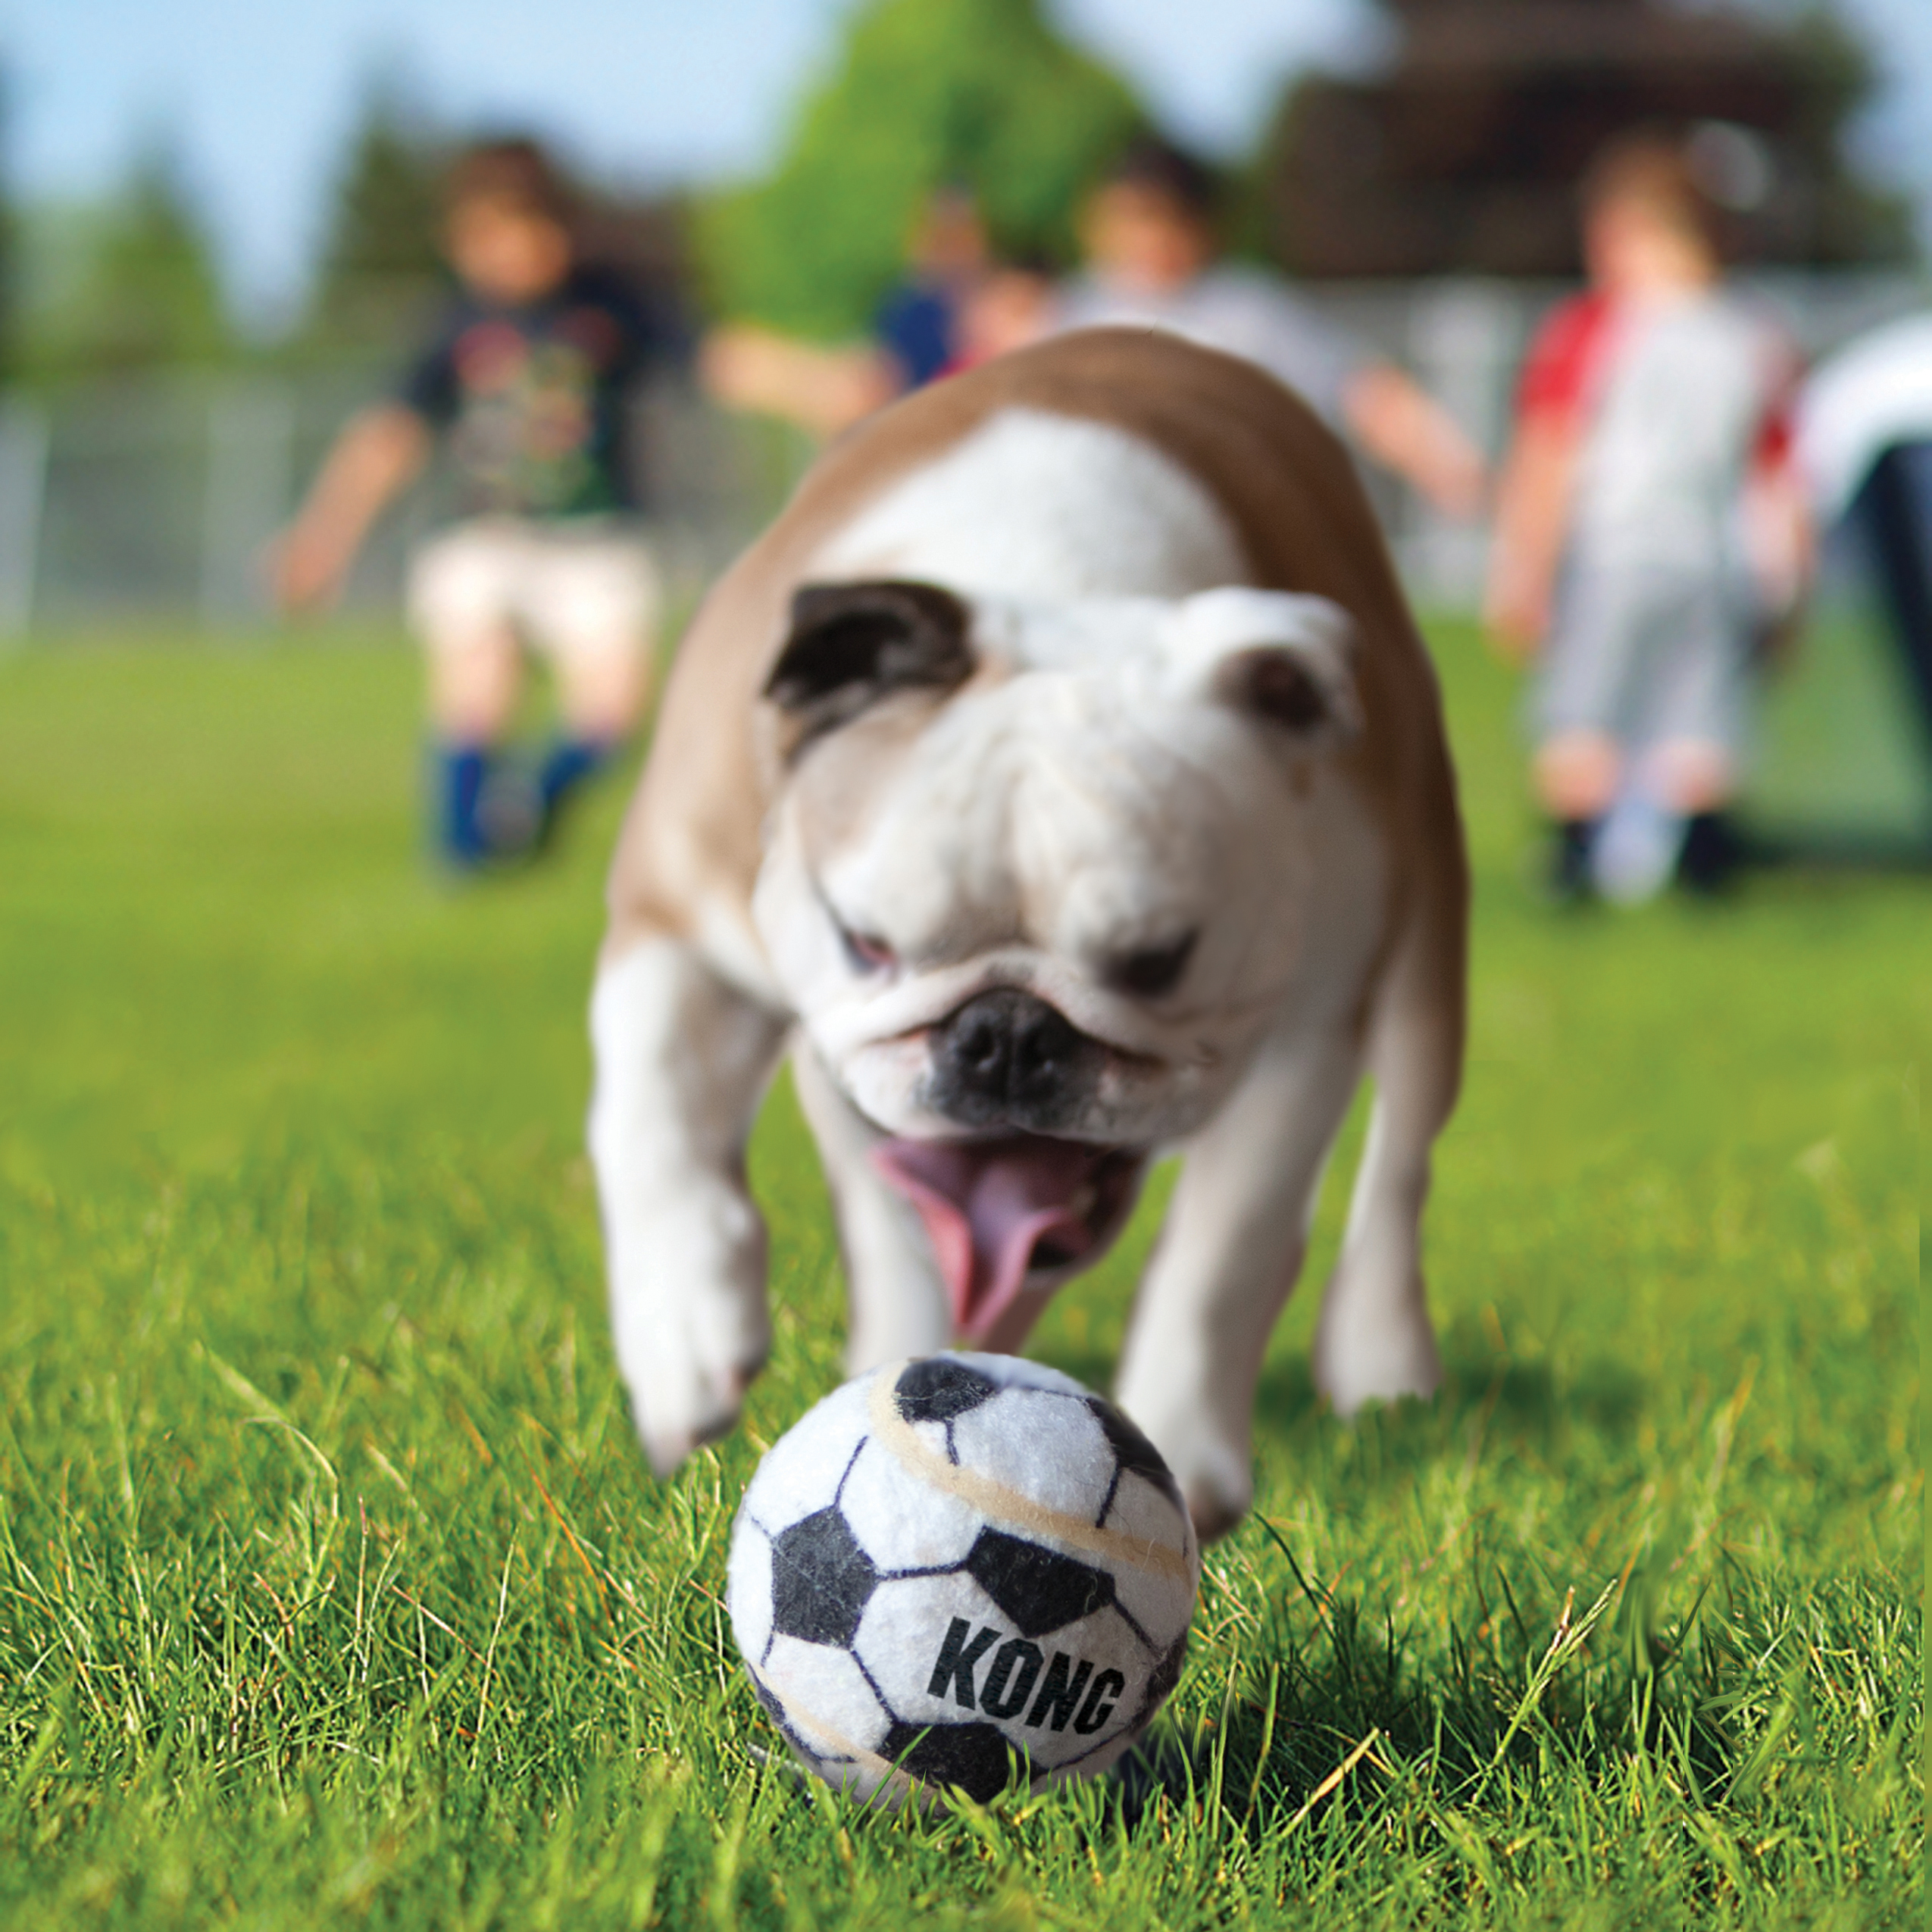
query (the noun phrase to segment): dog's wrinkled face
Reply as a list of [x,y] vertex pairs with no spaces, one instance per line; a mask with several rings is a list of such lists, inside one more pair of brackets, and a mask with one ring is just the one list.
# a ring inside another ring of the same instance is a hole
[[1324,600],[1232,588],[1178,600],[1093,600],[1054,608],[967,602],[931,585],[883,583],[809,586],[796,599],[793,632],[767,687],[789,768],[754,902],[761,937],[810,1043],[839,1087],[883,1136],[874,1161],[922,1211],[948,1280],[961,1336],[994,1343],[1021,1290],[1095,1258],[1124,1219],[1151,1151],[1199,1127],[1227,1096],[1278,1009],[1301,952],[1309,810],[1321,762],[1356,727],[1346,618]]

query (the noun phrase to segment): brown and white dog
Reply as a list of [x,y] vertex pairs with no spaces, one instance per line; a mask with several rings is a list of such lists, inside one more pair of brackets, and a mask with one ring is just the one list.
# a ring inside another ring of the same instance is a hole
[[1467,871],[1436,683],[1348,456],[1300,401],[1250,365],[1159,333],[1107,330],[1066,336],[910,396],[826,453],[776,522],[716,585],[686,636],[615,860],[591,1018],[597,1069],[589,1136],[602,1204],[617,1351],[651,1463],[661,1473],[730,1425],[768,1346],[764,1230],[744,1180],[744,1145],[762,1090],[786,1048],[831,1183],[849,1281],[851,1370],[952,1344],[1017,1350],[1054,1287],[1098,1259],[1126,1219],[1150,1158],[1175,1149],[1185,1161],[1134,1311],[1117,1393],[1176,1470],[1204,1536],[1226,1529],[1249,1503],[1252,1411],[1266,1339],[1299,1270],[1325,1155],[1365,1072],[1377,1088],[1373,1120],[1315,1343],[1315,1378],[1338,1409],[1435,1388],[1440,1373],[1419,1262],[1431,1143],[1454,1105],[1464,1029]]

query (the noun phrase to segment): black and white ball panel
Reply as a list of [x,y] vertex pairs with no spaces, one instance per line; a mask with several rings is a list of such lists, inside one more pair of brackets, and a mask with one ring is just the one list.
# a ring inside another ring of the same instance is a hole
[[930,1421],[943,1424],[992,1396],[1001,1385],[960,1355],[942,1355],[913,1362],[898,1377],[894,1386],[895,1403],[901,1416],[908,1422]]
[[1177,1514],[1186,1517],[1185,1503],[1177,1482],[1150,1440],[1127,1416],[1111,1405],[1089,1396],[1088,1406],[1108,1440],[1120,1470],[1142,1478],[1165,1496]]
[[755,1671],[762,1659],[772,1634],[773,1601],[772,1551],[769,1540],[741,1508],[733,1532],[727,1568],[727,1599],[735,1639],[746,1661]]
[[889,1730],[881,1755],[905,1773],[936,1787],[956,1786],[982,1803],[988,1802],[1005,1788],[1012,1770],[1013,1748],[999,1727],[980,1722],[931,1727],[896,1723]]
[[992,1599],[1005,1618],[1024,1637],[1039,1637],[1077,1621],[1114,1602],[1115,1583],[1112,1573],[1036,1541],[989,1527],[981,1530],[962,1566]]
[[1013,1388],[1003,1390],[952,1421],[952,1438],[958,1462],[984,1474],[1020,1496],[1097,1524],[1104,1515],[1118,1465],[1107,1436],[1081,1391],[1077,1396],[1052,1390]]
[[[1124,1471],[1109,1506],[1105,1526],[1121,1535],[1167,1548],[1183,1547],[1190,1520],[1179,1499],[1171,1499],[1142,1476]],[[1116,1602],[1156,1645],[1164,1646],[1174,1637],[1173,1594],[1165,1580],[1156,1573],[1123,1567],[1112,1572]]]
[[803,1423],[786,1433],[764,1454],[745,1499],[768,1536],[774,1537],[792,1523],[833,1503],[843,1480],[868,1430],[867,1394],[862,1380],[843,1385],[813,1407]]
[[1105,1527],[1118,1533],[1171,1548],[1182,1547],[1188,1520],[1184,1503],[1144,1476],[1130,1471],[1121,1471],[1102,1522]]
[[891,1721],[856,1658],[849,1652],[777,1634],[768,1645],[764,1660],[755,1674],[778,1700],[785,1714],[784,1726],[821,1760],[853,1760],[861,1754],[878,1752]]
[[878,1580],[879,1569],[859,1546],[841,1509],[836,1505],[815,1512],[782,1531],[772,1540],[772,1624],[775,1632],[811,1643],[848,1648]]
[[[949,1723],[980,1710],[976,1691],[968,1689],[971,1702],[963,1702],[957,1694],[961,1666],[983,1630],[992,1635],[964,1667],[969,1678],[980,1674],[986,1652],[1000,1640],[1002,1625],[996,1608],[977,1587],[954,1575],[902,1578],[883,1583],[868,1605],[856,1637],[855,1653],[889,1702],[893,1715],[911,1723]],[[964,1621],[968,1630],[948,1656],[946,1638],[955,1620]]]
[[[964,1561],[983,1526],[980,1513],[964,1500],[924,1486],[908,1486],[897,1459],[876,1439],[868,1440],[859,1451],[839,1493],[839,1507],[862,1549],[882,1568],[902,1570],[951,1568]],[[943,1424],[923,1424],[938,1435],[937,1449],[945,1453]]]

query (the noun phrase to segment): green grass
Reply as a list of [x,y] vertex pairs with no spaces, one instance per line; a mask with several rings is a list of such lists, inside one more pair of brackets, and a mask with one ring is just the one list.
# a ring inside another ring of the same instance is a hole
[[[718,1600],[731,1509],[759,1450],[837,1377],[840,1299],[821,1190],[789,1095],[774,1096],[753,1159],[773,1224],[777,1343],[740,1433],[660,1487],[635,1453],[604,1332],[592,1194],[580,1140],[588,1069],[581,1021],[617,796],[600,799],[553,868],[467,891],[439,886],[415,851],[415,667],[401,649],[73,649],[0,661],[0,1924],[902,1927],[914,1916],[1024,1926],[1879,1926],[1921,1924],[1923,1485],[1918,1414],[1918,1072],[1932,1018],[1923,885],[1789,877],[1755,882],[1733,906],[1558,918],[1519,883],[1526,830],[1509,681],[1452,627],[1439,628],[1479,876],[1471,1062],[1465,1102],[1442,1146],[1429,1248],[1449,1377],[1441,1397],[1343,1426],[1317,1406],[1305,1365],[1315,1296],[1293,1304],[1265,1367],[1257,1516],[1210,1555],[1191,1664],[1158,1733],[1168,1780],[1136,1819],[1105,1786],[917,1819],[880,1815],[758,1768],[746,1747],[772,1742],[736,1666]],[[1144,1215],[1120,1254],[1058,1302],[1038,1352],[1104,1381],[1149,1228]],[[1340,1190],[1330,1186],[1311,1279],[1333,1252]]]

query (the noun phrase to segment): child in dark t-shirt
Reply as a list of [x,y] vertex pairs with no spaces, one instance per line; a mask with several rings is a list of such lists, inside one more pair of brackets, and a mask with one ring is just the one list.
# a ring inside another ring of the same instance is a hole
[[[445,857],[460,867],[478,864],[548,829],[563,802],[636,727],[646,697],[658,599],[655,571],[636,530],[627,430],[628,392],[646,368],[676,345],[621,279],[577,260],[569,198],[540,150],[522,141],[474,148],[454,167],[446,191],[444,246],[461,286],[436,334],[389,400],[362,412],[345,429],[276,555],[277,591],[290,608],[325,602],[339,591],[371,522],[442,442],[455,474],[461,519],[422,548],[411,569],[409,608],[428,655],[430,719],[438,742],[440,839]],[[549,659],[557,680],[561,733],[539,768],[532,811],[506,814],[491,775],[521,694],[524,643]]]
[[400,383],[395,399],[445,435],[465,514],[552,519],[624,514],[635,510],[626,436],[627,392],[659,345],[658,333],[624,282],[608,272],[574,264],[554,291],[528,303],[507,308],[466,292],[455,302],[435,340]]

